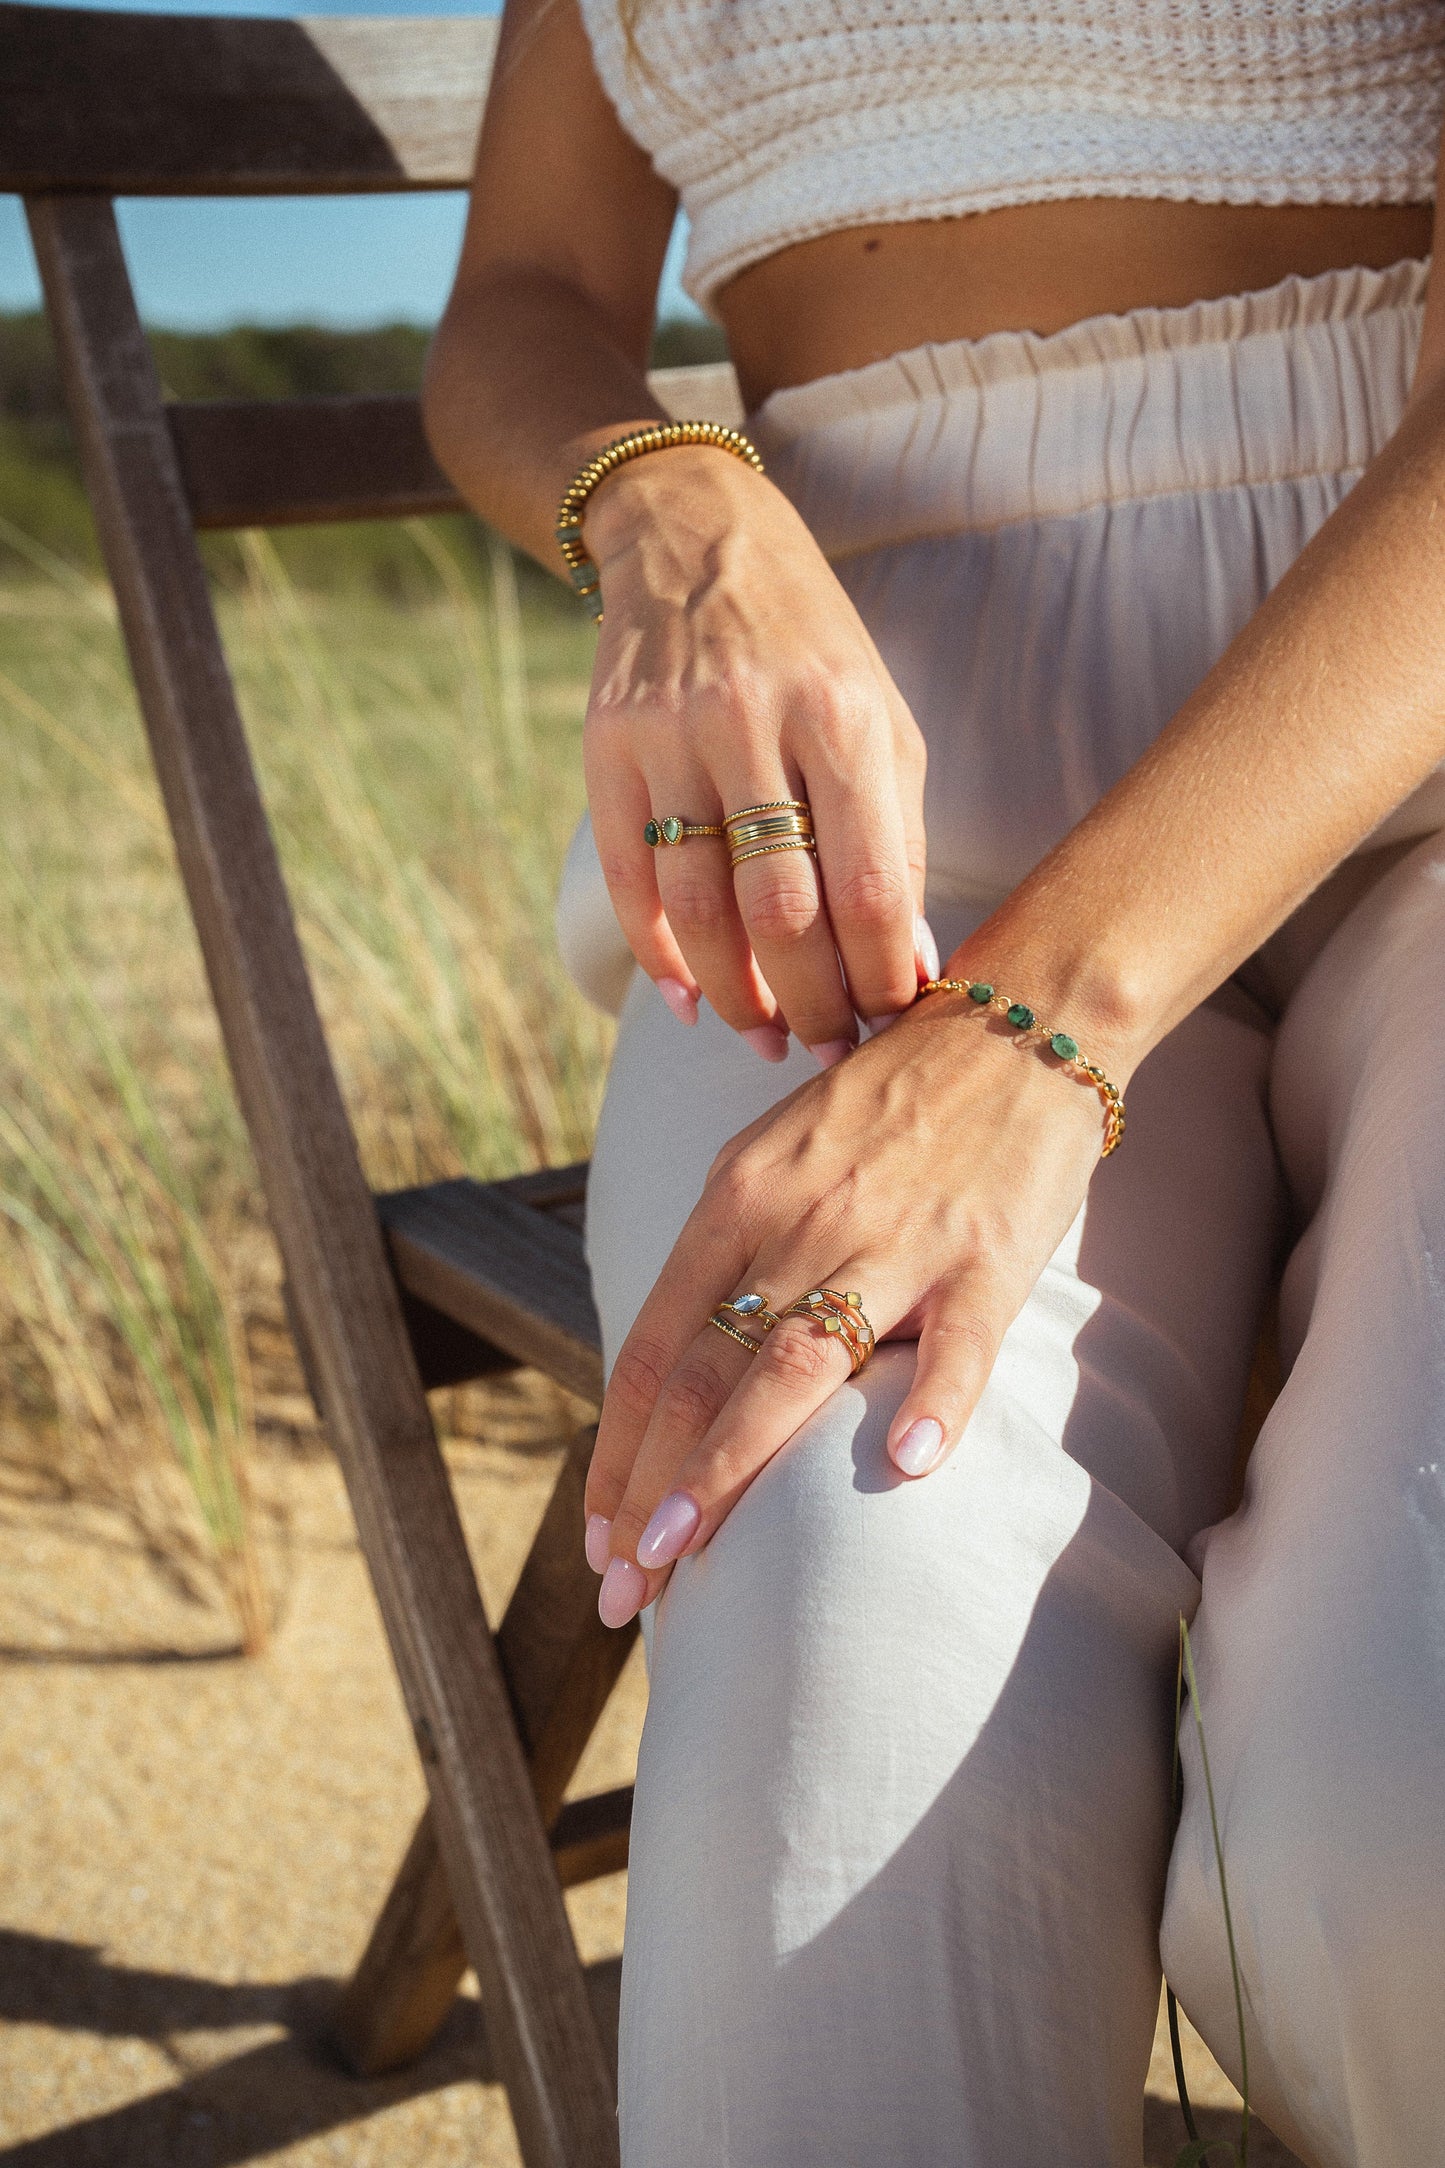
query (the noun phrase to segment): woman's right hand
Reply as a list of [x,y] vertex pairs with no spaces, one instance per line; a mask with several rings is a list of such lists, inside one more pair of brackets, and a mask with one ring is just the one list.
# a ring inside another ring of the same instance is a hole
[[[584,730],[585,782],[606,885],[634,956],[684,1022],[695,1022],[699,994],[765,1058],[783,1059],[789,1028],[826,1067],[857,1040],[856,1017],[888,1020],[914,1000],[920,973],[935,974],[938,960],[921,919],[925,853],[922,809],[925,751],[921,734],[852,605],[796,511],[773,485],[730,454],[708,447],[674,447],[622,467],[600,486],[585,513],[586,545],[600,572],[605,613]],[[713,823],[742,808],[784,799],[804,799],[812,809],[817,855],[798,848],[758,857],[731,872],[724,838],[696,838],[651,849],[642,835],[649,817]]]

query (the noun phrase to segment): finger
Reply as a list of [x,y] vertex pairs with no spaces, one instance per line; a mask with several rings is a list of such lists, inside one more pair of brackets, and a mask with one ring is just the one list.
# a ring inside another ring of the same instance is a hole
[[852,1362],[841,1334],[827,1332],[811,1319],[785,1316],[771,1332],[706,1433],[683,1456],[673,1458],[668,1489],[658,1498],[659,1470],[650,1455],[647,1482],[639,1465],[617,1518],[628,1529],[638,1525],[643,1554],[655,1569],[704,1546],[762,1467],[852,1372]]
[[[857,1040],[857,1029],[852,1001],[845,985],[813,852],[793,847],[746,860],[731,873],[742,923],[764,978],[774,992],[793,1031],[825,1068],[841,1058]],[[766,803],[766,798],[743,799],[739,803]],[[775,788],[773,797],[789,795]]]
[[[725,838],[691,838],[657,847],[655,875],[661,901],[675,939],[705,997],[721,1018],[748,1039],[766,1059],[785,1059],[788,1035],[774,993],[762,976],[741,918],[733,887]],[[693,784],[691,803],[696,803],[703,788],[715,809],[685,816],[695,820],[717,821],[713,786]],[[684,810],[683,785],[662,785],[679,793],[666,803]]]
[[920,1478],[941,1466],[958,1444],[993,1369],[1003,1337],[1022,1301],[1011,1303],[996,1274],[981,1267],[958,1275],[930,1301],[924,1315],[913,1382],[888,1431],[887,1452],[902,1474]]
[[586,760],[588,797],[597,849],[606,885],[625,939],[640,967],[658,986],[670,1008],[686,1023],[696,1022],[699,985],[670,927],[660,896],[651,851],[644,840],[644,827],[650,815],[645,781],[629,757],[605,758],[589,756]]
[[868,1019],[900,1011],[912,1002],[918,986],[915,926],[917,914],[909,845],[889,748],[885,745],[871,761],[860,755],[846,771],[828,770],[808,776],[825,904],[854,1008]]
[[585,1515],[612,1523],[625,1496],[641,1443],[651,1421],[660,1393],[718,1301],[720,1289],[743,1287],[752,1247],[745,1232],[746,1217],[729,1176],[711,1182],[685,1224],[668,1259],[620,1348],[607,1384],[585,1490]]
[[[924,800],[927,766],[927,750],[925,741],[905,701],[880,663],[886,700],[893,726],[893,766],[916,911],[923,914],[926,885],[927,849],[924,815]],[[938,976],[936,968],[928,975]]]
[[[606,1624],[620,1625],[660,1594],[676,1558],[685,1550],[697,1524],[698,1512],[693,1500],[672,1488],[672,1473],[704,1437],[756,1356],[730,1335],[709,1326],[698,1334],[659,1391],[651,1421],[637,1453],[625,1498],[608,1531],[609,1558],[599,1596],[599,1612]],[[734,1329],[746,1330],[740,1319]]]

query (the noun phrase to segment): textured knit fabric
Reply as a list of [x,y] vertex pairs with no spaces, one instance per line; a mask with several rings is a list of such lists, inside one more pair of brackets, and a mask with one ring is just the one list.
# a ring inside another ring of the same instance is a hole
[[963,214],[1021,202],[1087,196],[1149,197],[1237,203],[1429,201],[1445,94],[1445,0],[949,0],[641,0],[629,54],[616,0],[580,0],[600,75],[625,127],[677,191],[692,227],[683,285],[704,307],[727,278],[778,249],[844,226]]
[[[1265,293],[1086,321],[1047,338],[1012,332],[918,349],[772,396],[749,422],[773,478],[798,507],[857,605],[930,745],[926,800],[929,908],[1005,895],[1143,753],[1391,434],[1403,409],[1421,324],[1424,266],[1289,279]],[[634,969],[584,820],[569,856],[557,908],[558,937],[572,973],[602,1008],[619,1008]],[[1375,845],[1445,824],[1445,774],[1438,770],[1367,839]]]
[[[1422,2168],[1445,2161],[1445,1474],[1445,838],[1425,836],[1384,876],[1283,990],[1279,1030],[1212,1000],[1145,1060],[1129,1087],[1129,1129],[1013,1325],[962,1443],[939,1474],[907,1484],[883,1451],[914,1357],[898,1343],[832,1396],[752,1484],[705,1553],[680,1565],[650,1624],[651,1687],[633,1825],[622,2002],[621,2101],[624,2168],[1139,2168],[1142,2089],[1157,2008],[1161,1919],[1170,1974],[1217,2056],[1235,2068],[1234,2008],[1204,1791],[1189,1731],[1184,1821],[1170,1851],[1170,1754],[1177,1617],[1195,1612],[1203,1701],[1243,1972],[1253,2099],[1311,2168]],[[1398,420],[1418,316],[1419,266],[1063,333],[939,349],[773,396],[757,421],[772,467],[815,524],[929,740],[932,917],[945,953],[1154,735]],[[589,1184],[588,1248],[610,1363],[725,1141],[816,1071],[802,1049],[771,1067],[710,1015],[683,1029],[639,972],[628,991]],[[1292,1243],[1280,1328],[1288,1379],[1255,1449],[1238,1512],[1234,1444],[1256,1322],[1279,1255]],[[1440,797],[1395,826],[1445,817]]]

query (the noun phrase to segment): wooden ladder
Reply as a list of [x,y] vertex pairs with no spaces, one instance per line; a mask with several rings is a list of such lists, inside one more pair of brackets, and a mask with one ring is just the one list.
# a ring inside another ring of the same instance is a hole
[[[325,1042],[222,648],[195,530],[457,511],[459,502],[430,457],[414,398],[167,404],[142,330],[115,221],[115,195],[353,194],[467,186],[496,25],[476,19],[279,21],[90,13],[0,1],[0,188],[24,196],[79,451],[220,1026],[284,1264],[288,1310],[311,1392],[340,1462],[425,1773],[430,1800],[342,2005],[339,2027],[355,2069],[374,2074],[418,2054],[441,2022],[470,1961],[527,2168],[616,2168],[615,2084],[594,2025],[561,1890],[626,1864],[631,1789],[562,1804],[564,1791],[627,1656],[632,1636],[602,1629],[579,1545],[589,1429],[573,1440],[515,1593],[496,1634],[488,1629],[425,1392],[515,1364],[533,1365],[595,1405],[602,1392],[600,1345],[581,1242],[585,1165],[493,1183],[453,1180],[375,1198],[368,1189]],[[668,372],[655,386],[672,411],[740,419],[736,387],[726,367]]]

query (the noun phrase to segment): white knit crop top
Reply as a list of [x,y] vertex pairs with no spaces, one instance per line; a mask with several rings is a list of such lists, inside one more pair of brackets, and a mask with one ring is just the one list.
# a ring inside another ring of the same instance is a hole
[[627,52],[615,0],[579,0],[600,77],[626,129],[678,192],[692,229],[683,285],[702,306],[737,271],[784,246],[843,226],[967,213],[1027,201],[1087,196],[1157,197],[1217,202],[1413,202],[1430,200],[1445,96],[1445,0],[884,0],[642,0],[635,33],[641,64]]

